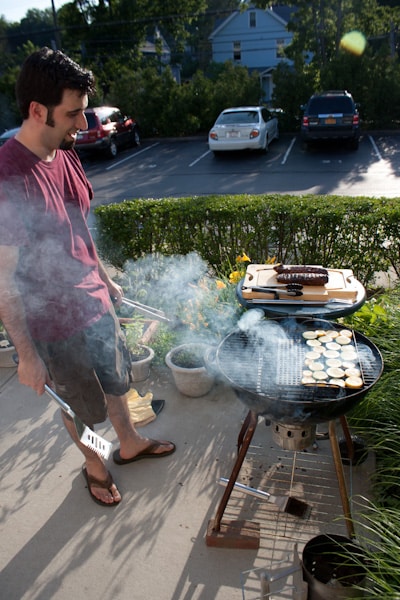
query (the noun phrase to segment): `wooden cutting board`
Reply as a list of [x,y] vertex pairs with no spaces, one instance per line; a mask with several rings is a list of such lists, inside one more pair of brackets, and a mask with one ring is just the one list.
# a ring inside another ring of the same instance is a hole
[[[302,300],[319,301],[323,302],[335,298],[356,301],[357,295],[357,289],[356,280],[351,269],[332,269],[326,268],[329,278],[328,283],[322,286],[303,286],[301,292],[304,294],[300,296],[293,296],[285,293],[285,287],[277,288],[281,300],[289,299],[293,301],[298,300]],[[244,299],[273,299],[275,295],[271,292],[253,291],[251,287],[265,287],[281,285],[277,280],[277,275],[273,265],[252,264],[247,267],[246,275],[243,284],[242,295]],[[294,265],[285,265],[286,268]],[[307,265],[310,266],[321,266],[319,265]]]

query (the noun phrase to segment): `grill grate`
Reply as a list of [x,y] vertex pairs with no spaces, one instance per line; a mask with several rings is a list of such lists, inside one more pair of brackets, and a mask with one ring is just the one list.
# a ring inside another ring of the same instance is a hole
[[[364,391],[378,379],[382,370],[382,361],[379,351],[366,337],[357,332],[353,332],[359,365],[363,378],[363,388],[351,389],[325,384],[305,385],[301,383],[305,362],[306,354],[311,349],[306,344],[302,334],[305,330],[321,329],[321,321],[298,321],[294,319],[287,319],[284,326],[272,320],[261,321],[257,329],[250,332],[234,331],[220,345],[216,354],[219,367],[224,375],[233,385],[266,398],[308,401],[338,399]],[[325,325],[324,329],[341,329],[338,324],[322,321]]]
[[282,344],[278,344],[277,352],[278,370],[277,384],[281,386],[297,386],[301,384],[301,376],[305,358],[306,350],[303,346],[305,344],[299,344],[297,339],[288,339]]

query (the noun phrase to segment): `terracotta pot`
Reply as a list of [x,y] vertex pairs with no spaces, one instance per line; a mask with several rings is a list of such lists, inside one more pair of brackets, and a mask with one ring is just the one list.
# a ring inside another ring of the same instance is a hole
[[177,362],[177,356],[183,352],[188,355],[193,351],[197,350],[196,355],[198,355],[198,350],[200,347],[201,354],[205,354],[209,348],[208,344],[198,343],[183,344],[172,349],[166,356],[165,360],[167,365],[171,370],[175,384],[181,394],[191,397],[200,397],[206,395],[212,388],[214,384],[215,378],[213,374],[209,372],[205,366],[197,366],[193,367],[187,366],[182,366]]
[[147,346],[142,345],[139,347],[146,349],[148,352],[146,357],[140,358],[136,358],[132,352],[131,353],[132,368],[131,369],[133,383],[146,380],[149,377],[150,373],[151,364],[154,358],[154,350]]

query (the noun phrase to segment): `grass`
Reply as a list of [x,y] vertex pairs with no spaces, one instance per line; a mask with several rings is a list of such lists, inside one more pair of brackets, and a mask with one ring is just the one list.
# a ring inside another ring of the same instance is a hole
[[365,549],[368,575],[364,592],[366,597],[395,598],[400,599],[400,549],[398,540],[400,532],[400,309],[400,285],[393,289],[371,299],[355,314],[342,320],[344,324],[369,337],[381,351],[384,362],[384,370],[380,379],[372,388],[365,398],[347,417],[352,430],[366,441],[369,450],[376,454],[376,470],[372,484],[373,501],[367,501],[367,508],[362,514],[362,537],[359,541]]

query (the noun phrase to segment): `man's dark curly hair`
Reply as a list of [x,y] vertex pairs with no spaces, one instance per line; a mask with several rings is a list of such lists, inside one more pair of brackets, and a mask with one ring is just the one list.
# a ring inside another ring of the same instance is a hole
[[68,89],[80,91],[82,95],[86,94],[90,96],[95,93],[95,81],[93,73],[83,68],[59,50],[54,50],[44,47],[32,53],[24,62],[16,83],[16,96],[19,109],[23,119],[27,119],[29,115],[29,105],[33,101],[39,102],[48,108],[58,106],[62,101],[64,90]]

